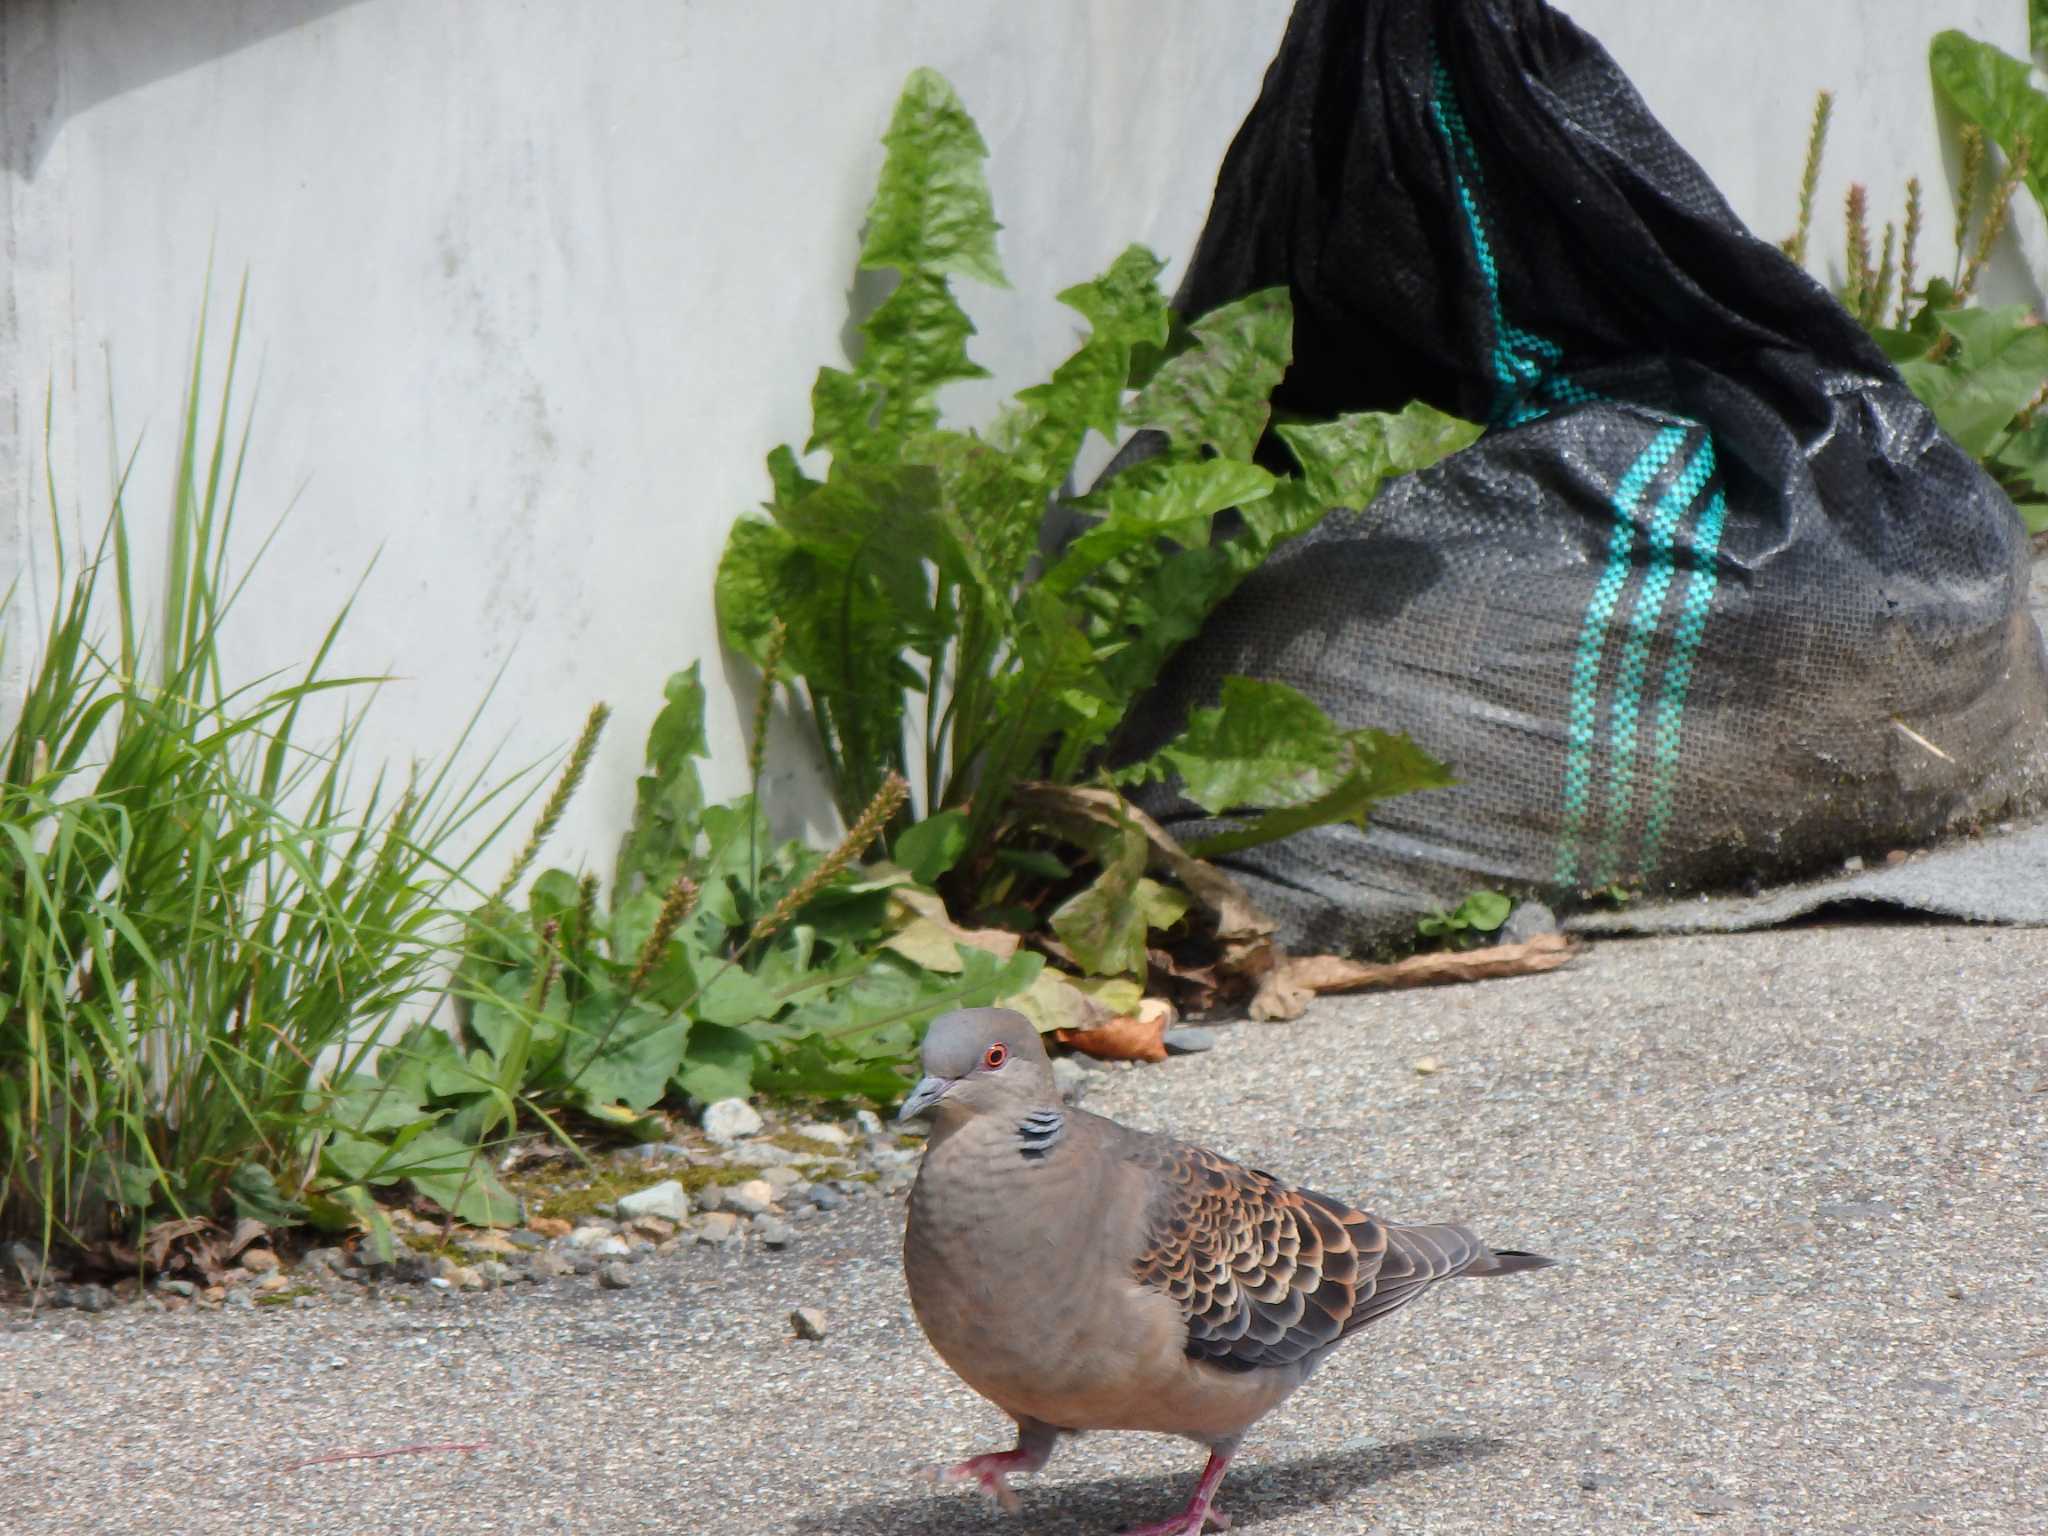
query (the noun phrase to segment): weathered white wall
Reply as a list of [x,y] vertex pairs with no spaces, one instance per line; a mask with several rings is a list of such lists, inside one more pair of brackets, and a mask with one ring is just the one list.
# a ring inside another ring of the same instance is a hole
[[[69,508],[93,525],[109,490],[109,444],[142,440],[136,507],[161,509],[185,364],[212,251],[216,316],[245,270],[252,279],[248,355],[263,375],[244,500],[249,533],[299,497],[235,635],[249,671],[301,660],[372,554],[382,551],[340,665],[397,671],[364,740],[374,756],[439,752],[500,668],[486,729],[518,763],[565,742],[595,698],[618,709],[606,751],[554,852],[607,866],[663,677],[696,656],[721,680],[708,583],[725,525],[763,493],[762,454],[807,432],[807,387],[817,365],[842,360],[852,262],[891,101],[909,67],[929,63],[954,81],[988,137],[1010,294],[967,293],[996,382],[956,394],[970,414],[1051,364],[1075,334],[1051,293],[1096,271],[1133,238],[1178,259],[1200,227],[1214,170],[1284,26],[1284,0],[946,0],[69,0],[9,0],[0,7],[0,216],[8,262],[0,294],[0,579],[27,567],[11,624],[35,626],[50,598],[40,436],[46,384],[56,417],[54,466]],[[1819,85],[1840,93],[1820,234],[1838,248],[1840,186],[1867,177],[1880,212],[1895,210],[1905,174],[1947,186],[1924,63],[1924,37],[1948,24],[2023,50],[2020,0],[1957,0],[1873,8],[1863,0],[1578,0],[1565,8],[1607,41],[1656,109],[1765,234],[1790,228],[1806,119]],[[714,690],[715,790],[738,785],[748,699]],[[792,775],[777,790],[787,814],[817,805]],[[2034,271],[2048,270],[2038,227],[2029,226]]]

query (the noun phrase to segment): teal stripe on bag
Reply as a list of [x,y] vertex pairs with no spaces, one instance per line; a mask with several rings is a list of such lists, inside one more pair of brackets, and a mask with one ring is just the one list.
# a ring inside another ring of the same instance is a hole
[[1588,403],[1601,398],[1558,371],[1564,354],[1557,344],[1507,321],[1500,298],[1498,269],[1477,191],[1485,186],[1476,151],[1458,105],[1448,71],[1439,59],[1432,67],[1431,119],[1452,158],[1452,177],[1486,293],[1493,338],[1490,363],[1497,387],[1489,421],[1495,425],[1520,425],[1545,416],[1557,405]]
[[1675,534],[1685,515],[1712,478],[1716,463],[1711,438],[1702,443],[1685,468],[1660,498],[1648,529],[1649,564],[1628,623],[1611,706],[1609,795],[1605,831],[1597,864],[1588,884],[1606,885],[1618,878],[1621,848],[1633,799],[1637,737],[1652,643],[1658,630],[1666,595],[1675,574]]
[[1645,873],[1653,871],[1673,808],[1686,698],[1718,581],[1718,546],[1727,511],[1724,493],[1717,489],[1699,519],[1692,543],[1695,562],[1675,633],[1673,653],[1666,666],[1656,718],[1652,731],[1652,783],[1650,805],[1644,832],[1641,866]]
[[1629,575],[1637,508],[1650,483],[1680,450],[1686,436],[1685,428],[1667,427],[1661,430],[1619,481],[1610,505],[1614,522],[1609,538],[1607,564],[1587,608],[1571,674],[1571,693],[1567,716],[1567,746],[1563,785],[1563,817],[1555,879],[1566,886],[1578,880],[1579,839],[1591,802],[1593,755],[1597,735],[1599,670],[1609,624]]

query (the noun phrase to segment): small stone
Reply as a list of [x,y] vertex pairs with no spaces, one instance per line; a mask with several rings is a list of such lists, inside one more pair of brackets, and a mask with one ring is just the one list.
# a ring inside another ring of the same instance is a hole
[[245,1290],[235,1290],[227,1294],[225,1298],[225,1305],[232,1309],[243,1310],[254,1310],[255,1302],[253,1295]]
[[763,1169],[761,1176],[762,1181],[768,1184],[779,1194],[802,1182],[802,1177],[792,1168],[784,1166]]
[[115,1305],[115,1297],[112,1291],[100,1284],[86,1283],[69,1288],[64,1294],[68,1296],[68,1304],[88,1313],[97,1313],[109,1310]]
[[822,1310],[812,1307],[801,1307],[792,1311],[789,1318],[794,1334],[798,1339],[814,1341],[825,1339],[827,1331],[827,1320]]
[[267,1295],[285,1289],[291,1282],[284,1274],[273,1271],[260,1277],[256,1283],[255,1289],[258,1294]]
[[729,1166],[747,1166],[761,1168],[789,1165],[799,1161],[799,1155],[769,1142],[756,1140],[734,1145],[722,1154],[722,1160]]
[[183,1298],[191,1298],[195,1293],[196,1287],[188,1281],[160,1277],[155,1283],[155,1288],[158,1292]]
[[544,1216],[535,1216],[527,1222],[527,1229],[534,1234],[545,1239],[557,1239],[569,1236],[573,1229],[572,1223],[564,1219]]
[[601,1265],[597,1271],[597,1283],[601,1288],[615,1290],[628,1289],[634,1282],[629,1268],[624,1264],[614,1261]]
[[758,1215],[766,1212],[774,1205],[775,1189],[764,1179],[752,1179],[724,1189],[724,1205],[728,1210],[748,1215]]
[[1587,1491],[1598,1491],[1618,1484],[1621,1480],[1613,1475],[1588,1470],[1580,1472],[1578,1482],[1581,1489]]
[[852,1137],[843,1127],[823,1122],[809,1122],[795,1127],[795,1134],[809,1140],[840,1148],[849,1147]]
[[717,1184],[706,1184],[698,1189],[692,1199],[697,1211],[706,1213],[722,1209],[724,1205],[724,1187]]
[[400,1283],[422,1284],[435,1273],[434,1264],[424,1255],[408,1250],[396,1257],[391,1267],[392,1277]]
[[1519,944],[1559,931],[1556,917],[1553,911],[1542,902],[1530,900],[1517,903],[1499,929],[1493,941],[1502,944]]
[[544,1246],[546,1240],[543,1235],[530,1229],[511,1229],[504,1234],[507,1242],[513,1248],[524,1251],[534,1251]]
[[244,1251],[240,1258],[241,1266],[250,1273],[265,1274],[277,1271],[280,1262],[275,1252],[269,1249],[253,1247]]
[[609,1233],[603,1236],[601,1240],[587,1249],[592,1256],[601,1259],[610,1259],[627,1257],[633,1250],[632,1245],[617,1234]]
[[1415,1061],[1414,1070],[1418,1075],[1427,1076],[1435,1074],[1442,1070],[1442,1063],[1435,1056],[1425,1056]]
[[1892,849],[1885,856],[1885,862],[1889,865],[1901,864],[1907,861],[1910,856],[1909,850],[1903,849]]
[[209,1285],[200,1293],[201,1298],[207,1302],[217,1305],[223,1303],[228,1293],[224,1286],[216,1285]]
[[784,1221],[776,1217],[764,1215],[756,1218],[753,1223],[754,1233],[767,1248],[778,1249],[788,1246],[795,1236],[792,1228]]
[[37,1249],[24,1242],[14,1240],[0,1250],[0,1257],[4,1257],[7,1266],[19,1275],[23,1284],[32,1288],[52,1278],[52,1274]]
[[638,1237],[657,1243],[665,1242],[675,1235],[677,1228],[676,1222],[651,1216],[637,1219],[632,1223],[632,1232]]
[[577,1228],[567,1236],[567,1246],[573,1249],[586,1250],[594,1248],[615,1236],[608,1225],[591,1224]]
[[1845,859],[1842,866],[1843,870],[1848,873],[1861,872],[1865,867],[1865,859],[1858,854]]
[[478,1269],[473,1267],[457,1265],[447,1277],[458,1289],[466,1291],[482,1290],[485,1283]]
[[465,1236],[457,1245],[471,1257],[508,1254],[514,1251],[514,1246],[506,1236],[496,1231],[481,1231]]
[[666,1180],[622,1197],[617,1202],[620,1217],[629,1220],[645,1217],[659,1218],[671,1222],[679,1222],[688,1218],[691,1209],[689,1196],[677,1180]]
[[815,1185],[808,1190],[804,1197],[811,1206],[822,1212],[833,1210],[845,1205],[845,1196],[825,1185]]
[[316,1276],[324,1272],[337,1274],[348,1262],[343,1250],[332,1247],[319,1247],[308,1251],[301,1261],[300,1268]]
[[1198,1026],[1180,1025],[1165,1030],[1162,1038],[1165,1048],[1172,1054],[1191,1054],[1203,1052],[1213,1049],[1216,1043],[1216,1036],[1213,1030]]
[[738,1234],[739,1218],[731,1213],[723,1211],[709,1214],[699,1219],[695,1228],[699,1241],[717,1244],[722,1244],[733,1240]]
[[683,1236],[675,1236],[660,1243],[655,1247],[655,1252],[658,1257],[669,1257],[680,1248],[686,1240]]
[[884,1127],[879,1117],[872,1110],[858,1109],[854,1115],[855,1124],[861,1134],[874,1137],[883,1133]]
[[512,1283],[518,1278],[518,1272],[503,1262],[488,1258],[475,1266],[475,1272],[485,1288],[496,1289]]
[[529,1272],[535,1279],[554,1278],[573,1273],[573,1262],[556,1252],[547,1250],[535,1254],[529,1264]]
[[765,1124],[760,1116],[745,1099],[733,1098],[719,1101],[707,1107],[701,1121],[701,1127],[706,1137],[715,1144],[724,1146],[760,1132]]
[[1079,1103],[1085,1092],[1088,1084],[1088,1073],[1072,1056],[1061,1056],[1054,1059],[1052,1066],[1055,1086],[1062,1100],[1070,1105]]

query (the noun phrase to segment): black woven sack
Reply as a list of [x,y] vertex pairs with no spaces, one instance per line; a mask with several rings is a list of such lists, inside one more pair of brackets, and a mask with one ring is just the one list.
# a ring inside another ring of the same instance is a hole
[[[1177,307],[1194,315],[1263,287],[1286,284],[1296,309],[1295,360],[1274,400],[1277,410],[1315,417],[1422,401],[1490,426],[1479,443],[1283,550],[1214,616],[1136,713],[1126,753],[1149,751],[1234,673],[1292,683],[1346,724],[1402,729],[1453,767],[1461,786],[1385,803],[1369,829],[1321,829],[1228,861],[1297,947],[1356,948],[1412,930],[1416,915],[1484,886],[1537,894],[1564,908],[1613,883],[1661,894],[1773,882],[1855,855],[1922,841],[2029,801],[2043,776],[2044,654],[2025,604],[2028,542],[2013,507],[1910,393],[1856,322],[1781,252],[1748,232],[1595,41],[1538,0],[1301,0],[1257,103],[1230,150]],[[1162,790],[1150,807],[1189,836],[1214,827],[1199,809]]]

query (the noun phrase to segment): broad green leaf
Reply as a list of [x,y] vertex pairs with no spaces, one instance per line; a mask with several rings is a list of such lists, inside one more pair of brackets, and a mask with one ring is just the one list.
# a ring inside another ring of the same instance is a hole
[[2048,409],[2036,414],[2030,425],[2017,431],[1992,455],[1991,464],[2003,480],[2028,488],[2039,497],[2048,497]]
[[1133,892],[1133,900],[1148,931],[1163,932],[1172,928],[1184,918],[1191,902],[1186,893],[1148,877],[1140,877]]
[[805,474],[794,453],[787,445],[780,445],[769,453],[766,462],[774,492],[771,508],[795,501],[819,484]]
[[677,1087],[688,1096],[703,1103],[714,1103],[726,1098],[747,1096],[752,1090],[753,1069],[759,1049],[754,1039],[743,1030],[699,1021],[691,1027],[683,1061],[674,1079]]
[[1364,827],[1370,807],[1381,799],[1422,789],[1447,787],[1455,782],[1443,765],[1424,753],[1405,736],[1368,730],[1346,733],[1353,753],[1351,768],[1332,788],[1310,801],[1265,813],[1244,826],[1187,843],[1186,852],[1203,860],[1267,843],[1316,826],[1344,822]]
[[1194,321],[1189,331],[1195,345],[1163,362],[1127,413],[1134,425],[1158,428],[1184,450],[1208,446],[1227,458],[1250,461],[1268,424],[1269,398],[1292,359],[1292,308],[1286,288],[1263,289]]
[[[839,1061],[861,1058],[892,1061],[909,1055],[924,1024],[939,1013],[958,1008],[984,1006],[1027,987],[1043,966],[1042,956],[1021,952],[1004,961],[980,949],[961,947],[962,970],[954,975],[935,974],[893,955],[880,956],[866,974],[824,998],[805,1003],[770,1032],[755,1032],[758,1039],[791,1042],[798,1053],[811,1048]],[[787,1046],[771,1053],[771,1066],[756,1075],[758,1083],[772,1087],[787,1064]]]
[[1194,710],[1183,733],[1160,751],[1146,775],[1162,777],[1168,767],[1177,773],[1187,796],[1214,815],[1245,807],[1272,807],[1294,804],[1321,793],[1345,756],[1345,744],[1336,726],[1318,704],[1286,684],[1231,677],[1224,680],[1219,706]]
[[1457,910],[1457,915],[1471,929],[1482,932],[1491,932],[1500,928],[1512,911],[1513,902],[1502,893],[1491,891],[1477,891],[1467,896]]
[[1993,309],[1967,308],[1942,312],[1938,321],[1958,343],[1952,353],[1941,360],[1923,359],[1903,364],[1899,371],[1911,389],[1932,408],[1943,429],[1974,459],[1990,453],[2017,414],[2037,395],[2048,376],[2048,326],[2029,322],[2023,307],[2009,306]]
[[2030,48],[2037,57],[2048,55],[2048,0],[2029,0],[2029,30]]
[[239,1166],[227,1181],[226,1191],[239,1217],[256,1219],[275,1229],[291,1225],[306,1215],[305,1206],[281,1192],[271,1170],[257,1163],[245,1162]]
[[713,586],[721,637],[726,645],[759,664],[764,653],[762,647],[776,617],[783,616],[786,580],[785,565],[795,551],[795,540],[776,523],[762,517],[742,516],[730,527]]
[[705,695],[696,662],[669,677],[664,689],[665,703],[649,730],[646,746],[646,770],[637,778],[634,817],[622,846],[614,881],[615,891],[629,895],[641,882],[656,889],[664,887],[692,854],[704,794],[694,761],[708,752],[703,717]]
[[2026,183],[2044,210],[2048,212],[2048,96],[2029,83],[2030,64],[1954,29],[1937,33],[1930,46],[1930,69],[1936,89],[1964,119],[1977,125],[2011,160],[2023,139],[2030,145]]
[[1103,861],[1103,868],[1097,879],[1054,911],[1048,923],[1087,973],[1099,975],[1141,974],[1146,964],[1147,910],[1136,897],[1148,853],[1145,835],[1134,823],[1121,828],[1113,855]]
[[[829,449],[837,460],[862,458],[870,452],[878,403],[861,378],[840,369],[821,367],[814,380],[811,396],[813,428],[805,450]],[[778,494],[771,508],[777,514],[800,498],[781,496],[782,485],[777,483]]]
[[934,400],[939,389],[949,382],[988,377],[987,370],[972,361],[964,345],[975,329],[951,295],[943,278],[914,272],[906,276],[861,327],[868,342],[858,368],[863,379],[880,388],[881,397],[868,452],[899,456],[908,437],[936,427],[940,415]]
[[1046,590],[1061,594],[1070,592],[1117,557],[1156,546],[1162,539],[1187,547],[1208,544],[1211,520],[1220,512],[1257,501],[1272,491],[1275,477],[1254,465],[1219,458],[1182,463],[1156,459],[1132,466],[1076,505],[1099,516],[1099,521],[1073,541],[1041,581]]
[[859,261],[864,268],[892,267],[906,273],[955,273],[998,287],[1008,286],[994,245],[997,229],[983,168],[988,151],[980,133],[950,85],[936,71],[920,68],[908,77],[884,141],[887,151],[876,192],[867,214],[867,234]]
[[563,1058],[569,1079],[579,1093],[591,1103],[624,1103],[639,1112],[660,1101],[667,1083],[682,1062],[691,1025],[686,1017],[623,1001],[605,993],[578,1004],[571,1017],[572,1035]]
[[1385,479],[1425,468],[1478,440],[1483,428],[1440,412],[1419,402],[1412,402],[1397,413],[1358,413],[1328,423],[1283,425],[1276,429],[1300,463],[1307,492],[1325,505],[1361,509],[1369,504]]
[[1089,428],[1113,440],[1122,422],[1122,400],[1131,371],[1134,348],[1164,343],[1171,317],[1155,280],[1163,264],[1147,249],[1134,245],[1126,248],[1100,278],[1062,291],[1058,298],[1090,321],[1091,335],[1046,383],[1019,391],[1016,399],[1033,413],[1033,424],[1018,449],[1034,478],[1056,480],[1065,474]]
[[505,1188],[482,1153],[439,1131],[423,1136],[409,1151],[410,1160],[403,1173],[418,1191],[454,1214],[458,1220],[474,1226],[513,1226],[523,1218],[519,1200]]
[[1004,847],[996,851],[996,861],[1001,865],[1049,880],[1064,880],[1072,875],[1071,866],[1050,851]]
[[917,884],[928,886],[954,867],[968,845],[967,815],[957,810],[944,810],[929,816],[904,831],[895,841],[892,852]]

